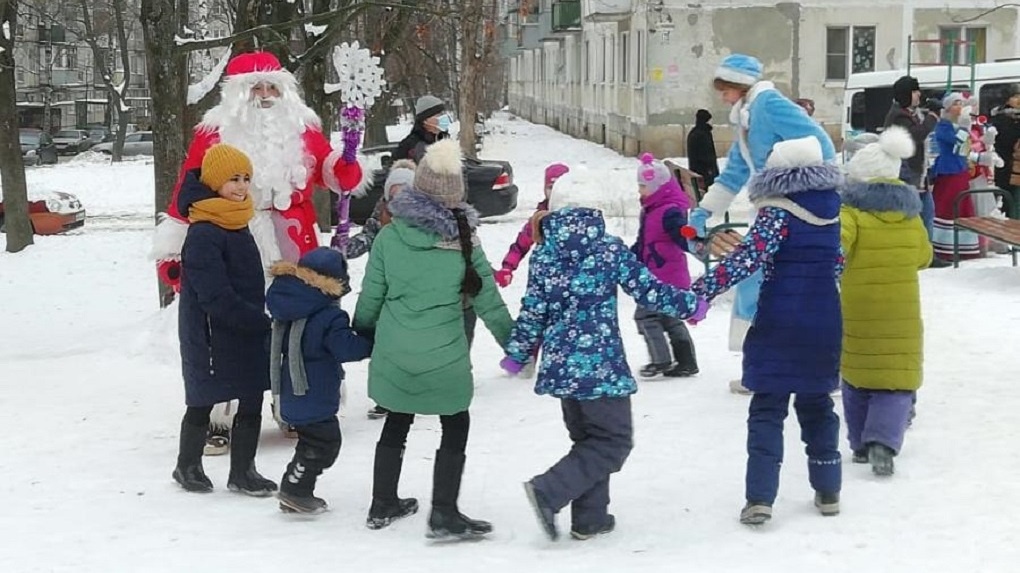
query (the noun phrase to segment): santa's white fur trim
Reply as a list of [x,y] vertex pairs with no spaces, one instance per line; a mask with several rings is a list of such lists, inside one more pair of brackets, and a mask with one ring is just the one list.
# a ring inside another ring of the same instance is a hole
[[151,260],[175,260],[179,259],[188,228],[188,223],[162,213],[153,235],[152,247],[149,254]]
[[728,210],[737,193],[715,181],[710,187],[697,206],[715,214],[721,214]]

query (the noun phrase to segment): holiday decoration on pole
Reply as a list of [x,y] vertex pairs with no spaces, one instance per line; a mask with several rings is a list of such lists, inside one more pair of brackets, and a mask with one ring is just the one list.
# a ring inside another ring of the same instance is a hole
[[[324,87],[326,93],[331,94],[340,91],[342,106],[340,114],[343,149],[342,159],[346,162],[356,161],[357,152],[365,127],[365,113],[381,94],[385,84],[379,58],[371,55],[369,49],[361,48],[356,40],[353,44],[344,43],[334,48],[333,63],[339,78],[338,83],[327,83]],[[331,241],[331,248],[345,254],[348,241],[351,223],[349,214],[350,204],[350,192],[341,193],[337,206],[338,223]]]

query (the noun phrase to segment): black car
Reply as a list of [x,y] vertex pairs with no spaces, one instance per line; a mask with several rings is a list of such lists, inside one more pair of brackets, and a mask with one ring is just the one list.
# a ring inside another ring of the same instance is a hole
[[[464,158],[464,175],[468,201],[479,213],[482,218],[503,215],[513,211],[517,206],[518,187],[513,183],[513,169],[507,161],[479,160]],[[362,153],[368,156],[379,154],[382,167],[374,172],[372,186],[363,197],[352,197],[350,208],[351,220],[361,226],[370,216],[376,204],[383,193],[383,186],[393,161],[390,156],[398,144],[392,144],[362,149]],[[332,213],[333,225],[337,223],[334,208]],[[334,202],[337,194],[332,194]]]
[[58,151],[51,135],[39,129],[24,128],[19,130],[19,140],[21,151],[25,165],[54,164],[58,163]]

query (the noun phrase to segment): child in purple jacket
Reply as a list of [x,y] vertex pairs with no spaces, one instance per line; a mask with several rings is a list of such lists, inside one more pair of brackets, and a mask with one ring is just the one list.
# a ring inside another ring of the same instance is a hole
[[[500,269],[494,273],[495,280],[502,289],[511,284],[513,276],[523,258],[526,256],[533,244],[532,218],[522,228],[516,240],[510,247],[503,261]],[[554,184],[558,178],[569,172],[569,167],[561,163],[554,163],[546,167],[544,181],[544,191],[545,199],[537,205],[536,212],[547,211],[549,199]]]
[[[631,249],[640,261],[647,266],[653,275],[661,281],[683,289],[690,288],[691,282],[685,252],[688,248],[687,241],[680,232],[686,224],[691,201],[668,167],[647,152],[642,157],[637,176],[642,207],[638,237]],[[637,326],[647,345],[651,362],[640,369],[640,375],[646,379],[662,375],[668,377],[688,377],[699,373],[693,341],[684,322],[638,305],[635,315]]]

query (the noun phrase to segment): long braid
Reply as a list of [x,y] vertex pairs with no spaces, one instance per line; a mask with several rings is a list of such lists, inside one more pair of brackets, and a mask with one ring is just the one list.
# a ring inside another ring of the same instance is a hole
[[454,215],[458,226],[458,233],[462,256],[465,263],[465,270],[460,292],[471,297],[475,296],[482,290],[482,279],[473,265],[472,259],[473,253],[472,231],[468,222],[466,214],[463,209],[451,209]]

